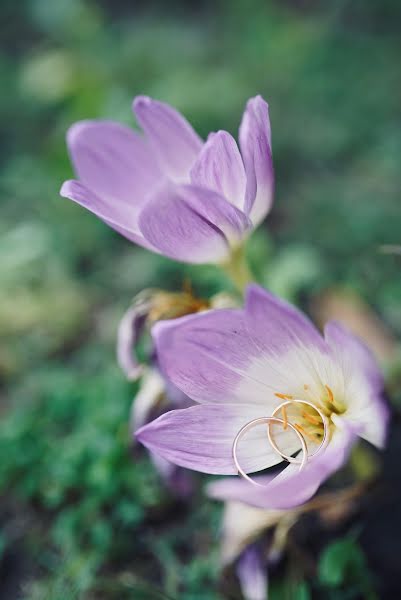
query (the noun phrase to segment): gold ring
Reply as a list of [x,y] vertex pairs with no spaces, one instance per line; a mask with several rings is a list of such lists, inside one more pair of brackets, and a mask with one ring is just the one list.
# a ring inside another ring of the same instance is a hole
[[[238,460],[237,451],[238,443],[247,432],[259,424],[266,424],[270,425],[272,422],[284,425],[285,421],[282,419],[275,416],[268,417],[262,417],[254,419],[244,425],[235,436],[232,448],[232,456],[239,475],[254,485],[260,487],[265,487],[265,485],[257,482],[247,475],[247,474],[242,468]],[[290,423],[287,423],[288,427],[297,435],[300,441],[303,455],[301,461],[297,461],[300,465],[299,470],[302,470],[307,462],[308,456],[307,446],[304,438],[294,425]],[[271,444],[273,448],[280,456],[284,456],[277,448],[275,444]]]

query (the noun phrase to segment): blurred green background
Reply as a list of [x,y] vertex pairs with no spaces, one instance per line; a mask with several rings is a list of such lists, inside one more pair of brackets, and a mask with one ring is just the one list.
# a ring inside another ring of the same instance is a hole
[[[1,132],[0,345],[1,409],[0,438],[1,598],[32,600],[163,598],[202,600],[240,597],[237,588],[225,593],[218,570],[218,525],[221,508],[198,493],[190,507],[177,506],[160,482],[145,453],[131,448],[128,418],[135,387],[127,383],[116,365],[114,349],[117,324],[133,295],[148,285],[176,289],[189,275],[199,293],[208,295],[225,285],[213,268],[182,266],[132,246],[89,213],[58,195],[62,181],[73,176],[65,146],[65,131],[78,119],[102,117],[133,124],[130,104],[135,94],[147,94],[176,105],[203,135],[222,127],[236,135],[246,99],[260,92],[270,104],[276,177],[276,202],[270,217],[252,240],[251,259],[260,282],[310,310],[320,295],[334,288],[349,291],[375,310],[390,337],[401,336],[401,257],[380,251],[381,245],[401,243],[401,69],[401,4],[395,0],[285,1],[238,0],[146,2],[122,0],[2,0],[0,127]],[[277,598],[369,598],[388,597],[360,590],[361,571],[348,581],[341,577],[334,585],[301,575],[302,585],[285,589],[285,576],[276,575]],[[386,589],[389,576],[379,572],[372,575],[372,589]],[[396,377],[388,364],[390,384]]]

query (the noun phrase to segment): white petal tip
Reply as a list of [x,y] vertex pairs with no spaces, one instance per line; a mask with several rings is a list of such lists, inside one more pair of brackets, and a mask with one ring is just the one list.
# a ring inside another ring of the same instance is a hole
[[73,180],[66,180],[62,185],[59,192],[60,196],[65,198],[72,199],[71,197],[73,193],[73,187],[76,182]]
[[134,111],[141,110],[142,108],[150,106],[154,101],[151,97],[144,95],[139,95],[134,98],[133,103],[133,107]]

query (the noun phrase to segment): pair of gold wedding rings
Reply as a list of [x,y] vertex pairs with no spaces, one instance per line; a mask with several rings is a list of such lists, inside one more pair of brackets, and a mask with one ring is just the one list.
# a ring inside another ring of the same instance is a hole
[[[308,461],[324,450],[327,445],[329,438],[329,426],[328,419],[320,409],[314,404],[305,400],[297,399],[289,399],[278,405],[270,416],[266,417],[260,417],[252,420],[245,424],[238,432],[235,437],[232,448],[232,454],[233,460],[239,475],[249,482],[256,486],[265,487],[261,484],[250,477],[242,467],[238,458],[238,447],[240,442],[249,431],[260,425],[267,424],[267,434],[268,440],[272,448],[282,459],[294,464],[298,464],[300,472],[305,467]],[[323,435],[319,446],[313,453],[309,454],[307,444],[304,436],[298,427],[286,419],[276,416],[281,412],[285,411],[290,405],[303,405],[312,408],[319,416],[322,422],[323,428]],[[288,428],[297,436],[300,443],[302,454],[301,458],[291,456],[281,451],[275,440],[271,430],[273,424],[282,425],[284,429]]]

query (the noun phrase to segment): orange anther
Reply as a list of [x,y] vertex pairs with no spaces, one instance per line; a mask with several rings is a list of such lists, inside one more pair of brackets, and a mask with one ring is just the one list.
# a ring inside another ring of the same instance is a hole
[[279,398],[283,400],[293,400],[293,396],[279,393],[275,393],[274,395]]

